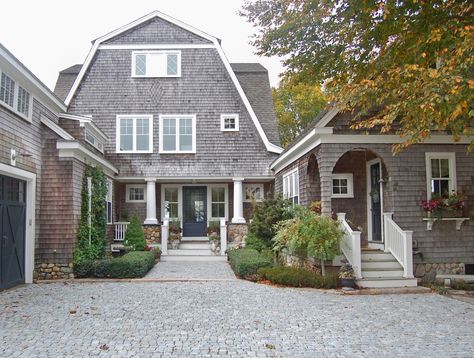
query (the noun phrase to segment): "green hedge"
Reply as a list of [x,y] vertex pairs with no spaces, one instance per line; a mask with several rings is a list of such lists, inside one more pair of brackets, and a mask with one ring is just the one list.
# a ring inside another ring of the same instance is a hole
[[74,272],[76,277],[80,278],[86,277],[109,278],[132,278],[143,277],[155,264],[155,259],[154,254],[150,251],[134,251],[117,258],[97,260],[77,262],[74,266]]
[[258,269],[271,266],[273,264],[272,260],[268,257],[261,255],[257,250],[253,249],[248,249],[234,249],[229,251],[228,255],[231,266],[236,275],[240,277],[244,277],[256,274]]
[[329,274],[325,276],[321,276],[303,269],[279,266],[277,267],[260,268],[257,273],[262,278],[270,281],[275,284],[293,287],[300,287],[323,288],[329,289],[332,288],[337,288],[338,280],[337,274]]

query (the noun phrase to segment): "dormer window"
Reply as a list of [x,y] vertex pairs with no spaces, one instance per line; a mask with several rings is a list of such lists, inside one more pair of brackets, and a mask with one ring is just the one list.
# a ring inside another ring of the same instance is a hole
[[132,54],[132,77],[181,77],[181,51],[134,51]]

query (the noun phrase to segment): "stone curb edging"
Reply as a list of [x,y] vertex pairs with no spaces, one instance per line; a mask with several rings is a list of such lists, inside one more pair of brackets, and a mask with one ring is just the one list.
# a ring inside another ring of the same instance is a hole
[[425,294],[432,293],[432,290],[430,288],[419,286],[415,287],[411,287],[389,288],[377,288],[363,289],[351,291],[340,291],[344,295],[372,295],[395,294]]
[[136,278],[132,279],[128,278],[127,279],[93,278],[86,278],[82,279],[66,279],[44,280],[36,280],[32,283],[38,284],[42,284],[65,283],[65,284],[82,283],[126,283],[157,282],[204,282],[213,281],[217,282],[222,281],[233,281],[237,280],[232,278],[226,279],[204,278]]

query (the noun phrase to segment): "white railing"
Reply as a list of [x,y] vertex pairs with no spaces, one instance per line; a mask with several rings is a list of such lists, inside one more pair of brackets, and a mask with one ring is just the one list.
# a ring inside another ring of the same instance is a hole
[[129,222],[114,222],[115,230],[115,232],[114,241],[119,242],[123,242],[125,237],[125,233],[126,233]]
[[412,242],[412,231],[404,231],[393,221],[393,213],[384,213],[383,217],[384,239],[385,251],[391,253],[398,261],[402,266],[404,270],[404,278],[413,278],[413,265]]
[[226,253],[227,247],[227,229],[225,219],[220,219],[220,248],[221,254],[223,257]]
[[166,255],[168,254],[167,249],[168,251],[168,247],[169,227],[169,218],[165,218],[161,227],[161,255]]
[[362,278],[361,269],[361,232],[357,231],[353,231],[350,226],[345,219],[345,213],[337,213],[337,217],[341,225],[344,234],[343,238],[341,242],[341,250],[344,255],[353,269],[357,280]]

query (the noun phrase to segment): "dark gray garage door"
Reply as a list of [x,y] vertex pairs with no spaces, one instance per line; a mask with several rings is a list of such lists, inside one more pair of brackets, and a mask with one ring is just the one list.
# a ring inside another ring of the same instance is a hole
[[17,179],[0,175],[0,278],[0,289],[9,288],[21,283],[25,282],[25,236],[26,194],[26,182]]

